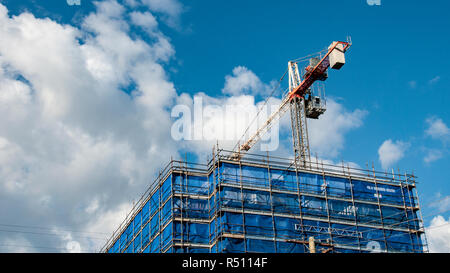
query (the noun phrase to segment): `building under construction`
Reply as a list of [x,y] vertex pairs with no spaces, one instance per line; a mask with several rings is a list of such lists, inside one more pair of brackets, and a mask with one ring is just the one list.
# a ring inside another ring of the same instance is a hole
[[[328,77],[328,68],[339,69],[345,64],[345,53],[352,43],[348,42],[332,42],[325,52],[319,52],[318,56],[289,62],[289,89],[280,106],[258,130],[232,151],[221,150],[216,146],[211,160],[205,165],[173,160],[167,165],[103,248],[103,252],[118,253],[230,253],[245,253],[260,252],[283,253],[324,252],[427,252],[416,186],[416,178],[413,174],[385,173],[342,166],[330,165],[311,160],[307,128],[307,118],[316,119],[325,112],[324,98],[314,93],[313,84],[317,81],[325,81]],[[289,108],[291,116],[294,158],[290,159],[247,153]],[[299,71],[298,63],[305,60],[309,64]]]
[[310,251],[310,237],[314,238],[315,251],[320,252],[425,252],[425,247],[421,237],[424,231],[419,211],[415,177],[409,174],[389,174],[352,168],[348,166],[329,165],[318,162],[308,162],[308,167],[296,168],[290,159],[249,154],[238,162],[230,158],[231,152],[216,149],[213,159],[204,165],[172,160],[161,173],[151,188],[145,193],[129,215],[104,247],[103,251],[111,253],[218,253],[264,252],[277,253],[301,253]]

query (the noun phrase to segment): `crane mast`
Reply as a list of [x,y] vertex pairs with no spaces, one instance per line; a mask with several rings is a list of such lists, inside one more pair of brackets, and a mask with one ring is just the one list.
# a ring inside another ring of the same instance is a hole
[[[310,162],[310,155],[308,135],[306,118],[305,97],[294,93],[293,92],[292,96],[288,96],[290,101],[290,106],[291,120],[293,143],[293,147],[295,158],[294,162],[298,163],[302,167],[306,167],[307,162]],[[301,84],[301,80],[300,75],[298,69],[298,64],[294,62],[289,62],[288,66],[289,72],[289,90],[292,92],[295,88]]]
[[293,143],[296,167],[307,167],[308,162],[310,162],[310,153],[307,124],[307,118],[316,119],[326,110],[323,100],[319,96],[315,96],[311,91],[312,85],[317,81],[325,81],[328,77],[327,68],[340,69],[345,63],[345,58],[344,54],[351,45],[350,41],[344,42],[338,41],[332,43],[328,48],[327,52],[324,56],[309,58],[310,64],[304,69],[304,73],[301,77],[297,62],[293,61],[288,61],[289,83],[289,92],[283,99],[278,109],[270,115],[266,122],[252,135],[242,145],[238,145],[230,157],[234,160],[240,160],[262,137],[272,126],[274,122],[280,119],[288,109],[290,108]]

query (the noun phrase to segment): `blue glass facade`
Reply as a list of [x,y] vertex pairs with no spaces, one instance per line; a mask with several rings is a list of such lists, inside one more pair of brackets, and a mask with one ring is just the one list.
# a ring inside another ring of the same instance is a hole
[[228,253],[270,252],[293,253],[308,252],[308,237],[315,236],[317,252],[424,252],[422,238],[423,230],[413,176],[405,175],[388,176],[370,172],[334,166],[325,166],[313,163],[307,168],[297,169],[282,161],[267,164],[263,157],[244,162],[235,162],[219,155],[202,168],[187,167],[185,162],[172,161],[137,205],[131,214],[103,248],[106,253]]

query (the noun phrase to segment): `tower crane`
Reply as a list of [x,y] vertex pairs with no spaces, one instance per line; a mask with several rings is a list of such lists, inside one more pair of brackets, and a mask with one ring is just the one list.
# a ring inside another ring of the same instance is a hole
[[328,77],[328,68],[339,70],[345,63],[345,53],[351,45],[351,40],[346,41],[348,42],[336,41],[329,46],[327,52],[322,56],[309,58],[309,64],[300,75],[297,61],[288,61],[289,83],[289,92],[284,96],[278,109],[270,115],[266,122],[263,123],[262,126],[241,145],[237,144],[231,156],[232,159],[238,161],[257,143],[272,126],[279,119],[290,109],[293,141],[293,147],[295,155],[294,162],[302,167],[306,167],[307,163],[310,162],[310,153],[307,126],[307,118],[314,119],[318,119],[326,110],[324,102],[320,96],[315,96],[311,89],[313,85],[316,81],[325,81]]

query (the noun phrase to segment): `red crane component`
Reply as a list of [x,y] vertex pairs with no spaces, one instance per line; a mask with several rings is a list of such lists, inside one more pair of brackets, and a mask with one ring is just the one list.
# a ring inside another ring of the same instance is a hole
[[[313,67],[311,65],[306,68],[306,72],[303,76],[303,81],[296,87],[290,92],[288,96],[292,99],[295,97],[304,97],[306,94],[308,89],[312,86],[315,81],[324,79],[326,74],[327,69],[330,67],[330,58],[329,60],[330,55],[335,49],[341,51],[345,53],[348,48],[352,45],[348,42],[343,42],[339,41],[333,43],[329,49],[326,55]],[[339,69],[342,65],[336,65],[335,69]]]

